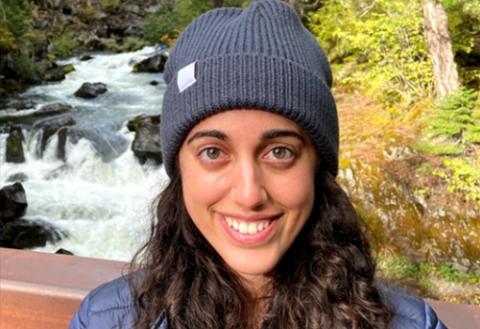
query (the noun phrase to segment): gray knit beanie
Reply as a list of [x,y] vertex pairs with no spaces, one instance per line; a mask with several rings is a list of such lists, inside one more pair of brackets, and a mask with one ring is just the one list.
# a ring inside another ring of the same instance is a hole
[[296,122],[309,134],[316,146],[322,168],[336,177],[338,169],[338,120],[335,102],[330,90],[332,82],[331,70],[326,56],[311,33],[305,29],[294,9],[287,4],[278,0],[259,0],[244,8],[218,8],[205,13],[191,23],[179,37],[166,65],[164,76],[167,87],[163,100],[161,127],[162,154],[166,171],[170,177],[176,169],[176,156],[189,131],[201,120],[216,113],[232,109],[258,109],[280,114]]

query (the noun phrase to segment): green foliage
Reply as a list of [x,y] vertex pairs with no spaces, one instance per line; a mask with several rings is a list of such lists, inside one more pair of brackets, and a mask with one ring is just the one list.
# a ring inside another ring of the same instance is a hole
[[433,80],[431,66],[423,32],[423,14],[420,0],[407,1],[375,0],[356,1],[352,0],[325,1],[324,7],[311,14],[309,27],[329,54],[332,61],[337,64],[337,82],[343,85],[351,87],[386,103],[398,103],[406,105],[419,98],[431,94],[433,89]]
[[141,49],[145,46],[145,42],[137,37],[129,36],[124,39],[122,44],[120,47],[122,51],[136,51]]
[[378,259],[377,262],[383,277],[396,279],[401,278],[411,278],[418,279],[422,286],[427,286],[433,283],[428,279],[434,277],[439,277],[447,281],[454,282],[480,283],[480,275],[472,273],[464,273],[457,270],[455,268],[451,263],[444,263],[439,265],[435,265],[430,263],[420,263],[413,261],[402,255],[398,254],[389,255],[381,254]]
[[414,149],[421,152],[439,155],[460,155],[463,151],[462,147],[455,143],[451,142],[439,141],[435,141],[423,140],[411,145]]
[[480,200],[480,164],[474,161],[470,161],[467,159],[445,159],[443,163],[443,167],[434,170],[433,174],[442,178],[448,183],[448,192],[458,192],[463,194],[466,200]]
[[77,45],[77,42],[75,37],[75,33],[72,31],[67,31],[60,36],[52,42],[52,50],[55,55],[62,58],[63,57],[67,57],[72,55]]
[[27,32],[30,24],[30,20],[29,16],[33,8],[29,1],[25,0],[0,0],[0,49],[9,50],[13,50],[18,48],[20,41],[19,39]]
[[448,15],[449,27],[452,39],[453,47],[456,52],[460,51],[466,53],[470,53],[474,46],[475,39],[480,33],[480,2],[468,0],[442,0]]
[[[166,35],[171,38],[175,38],[193,19],[205,12],[213,8],[212,1],[210,0],[176,0],[173,8],[170,8],[167,0],[162,0],[156,11],[148,16],[144,28],[145,39],[152,44],[156,44],[161,42],[162,38]],[[253,0],[224,0],[224,6],[233,7],[243,7]]]
[[425,131],[426,136],[431,138],[438,137],[449,139],[459,140],[462,144],[476,142],[480,141],[480,105],[477,99],[477,92],[473,90],[464,88],[460,88],[459,90],[446,97],[426,120],[427,127]]
[[177,0],[173,8],[169,8],[168,4],[164,0],[155,12],[147,17],[144,29],[145,38],[152,43],[159,43],[162,36],[166,34],[171,37],[175,35],[197,16],[212,8],[211,1],[181,0]]
[[32,58],[32,54],[28,48],[22,48],[16,55],[16,59],[14,63],[14,69],[18,77],[27,82],[33,83],[34,82],[39,82],[40,77],[39,76],[39,68]]

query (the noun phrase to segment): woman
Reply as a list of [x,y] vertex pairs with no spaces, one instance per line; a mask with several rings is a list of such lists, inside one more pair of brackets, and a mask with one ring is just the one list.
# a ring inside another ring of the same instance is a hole
[[191,23],[179,38],[167,64],[164,78],[168,86],[163,101],[161,136],[165,168],[171,180],[160,196],[150,238],[137,258],[142,260],[130,276],[103,285],[89,294],[74,317],[70,328],[273,328],[445,328],[430,307],[422,301],[375,281],[375,265],[355,212],[346,195],[334,180],[338,170],[338,122],[335,103],[330,90],[332,79],[328,61],[314,38],[303,26],[291,7],[279,0],[259,0],[245,9],[223,8],[210,11]]

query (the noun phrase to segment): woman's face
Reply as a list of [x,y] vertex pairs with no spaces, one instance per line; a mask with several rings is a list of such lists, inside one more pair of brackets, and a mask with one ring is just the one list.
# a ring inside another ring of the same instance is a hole
[[226,111],[212,116],[200,122],[189,133],[180,149],[179,159],[184,201],[189,214],[198,229],[230,267],[244,278],[251,282],[263,279],[265,274],[273,269],[298,235],[310,215],[314,200],[314,176],[317,159],[314,146],[306,133],[294,122],[282,116],[264,111],[239,109]]

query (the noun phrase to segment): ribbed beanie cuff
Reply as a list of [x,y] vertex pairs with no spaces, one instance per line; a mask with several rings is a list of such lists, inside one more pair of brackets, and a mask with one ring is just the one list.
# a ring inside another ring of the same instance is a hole
[[[288,5],[276,0],[259,0],[243,10],[236,8],[224,8],[212,10],[201,16],[191,23],[179,38],[168,61],[164,75],[167,86],[163,101],[161,129],[162,152],[166,171],[169,176],[177,169],[175,165],[179,149],[189,131],[201,120],[216,113],[232,109],[258,109],[280,114],[298,123],[312,138],[319,154],[321,167],[336,176],[338,169],[338,121],[335,102],[330,91],[331,73],[326,57],[313,36],[304,28],[294,10]],[[178,82],[178,71],[190,64],[194,65],[194,80],[190,86],[180,89]]]

